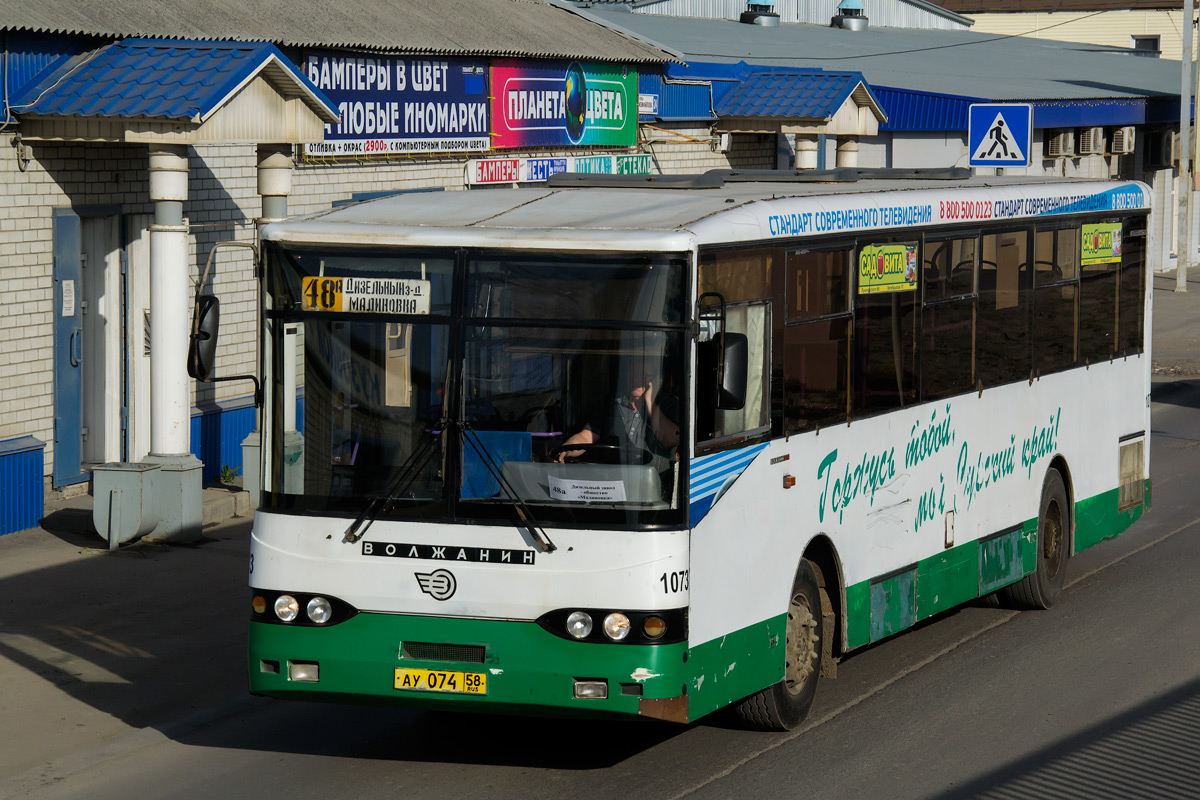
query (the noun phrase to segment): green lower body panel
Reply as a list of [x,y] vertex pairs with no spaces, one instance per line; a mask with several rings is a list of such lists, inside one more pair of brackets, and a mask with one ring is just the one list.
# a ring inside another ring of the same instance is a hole
[[1119,490],[1115,489],[1075,503],[1075,519],[1076,527],[1074,552],[1079,552],[1101,541],[1117,536],[1140,518],[1149,507],[1151,488],[1149,479],[1144,486],[1143,502],[1123,511],[1119,509]]
[[[1012,583],[1031,573],[1037,567],[1036,534],[1038,520],[1034,518],[995,535],[963,544],[917,562],[912,568],[855,584],[846,588],[846,637],[848,650],[868,644],[933,615]],[[1077,502],[1074,507],[1075,533],[1074,552],[1079,552],[1105,539],[1115,537],[1140,518],[1149,505],[1150,483],[1147,479],[1142,503],[1122,511],[1118,509],[1119,492],[1115,489]],[[915,581],[915,592],[909,588],[909,580]],[[911,604],[915,593],[915,607]]]
[[688,708],[689,720],[694,720],[779,681],[784,676],[784,646],[787,615],[784,614],[693,647],[690,651],[687,664],[689,703]]
[[[658,645],[632,645],[577,642],[557,637],[532,622],[451,619],[372,613],[363,613],[329,628],[250,622],[248,662],[249,684],[252,693],[283,698],[377,703],[419,708],[484,712],[671,716],[653,711],[658,698],[668,707],[685,693],[685,643]],[[443,670],[486,676],[486,694],[481,695],[395,689],[397,668]],[[404,642],[482,647],[482,663],[400,658]],[[574,698],[575,680],[607,681],[607,699]],[[316,665],[317,681],[290,680],[291,664]]]

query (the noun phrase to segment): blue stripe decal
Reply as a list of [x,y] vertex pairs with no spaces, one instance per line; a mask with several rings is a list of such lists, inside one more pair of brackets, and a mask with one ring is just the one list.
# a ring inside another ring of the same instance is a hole
[[[1148,200],[1139,186],[1132,185],[1120,187],[1079,199],[1070,203],[1036,213],[1042,216],[1095,211],[1149,209]],[[1038,199],[1028,199],[1026,203],[1036,203]]]
[[763,443],[731,451],[694,458],[690,464],[689,509],[691,526],[695,526],[707,513],[713,504],[723,492],[749,465],[768,445]]

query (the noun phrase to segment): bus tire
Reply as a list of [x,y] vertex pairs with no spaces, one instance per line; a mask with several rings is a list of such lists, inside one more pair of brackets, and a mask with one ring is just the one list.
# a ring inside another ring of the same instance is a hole
[[820,626],[822,607],[816,574],[810,562],[802,559],[794,581],[786,620],[784,677],[778,682],[742,700],[734,707],[743,725],[762,730],[787,731],[797,727],[805,720],[814,701],[820,672]]
[[1002,599],[1011,607],[1026,610],[1048,609],[1056,603],[1064,587],[1069,550],[1070,510],[1065,485],[1059,472],[1052,467],[1047,473],[1043,486],[1039,509],[1036,548],[1037,552],[1035,571],[1019,581],[1001,590]]

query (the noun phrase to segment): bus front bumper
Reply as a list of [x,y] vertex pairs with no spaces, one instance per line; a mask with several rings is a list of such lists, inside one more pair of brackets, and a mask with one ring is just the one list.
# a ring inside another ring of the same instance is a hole
[[580,715],[639,715],[679,722],[688,722],[684,666],[688,644],[639,645],[578,642],[553,635],[534,622],[454,619],[373,613],[362,613],[331,627],[298,626],[250,621],[248,671],[250,692],[279,698],[378,703],[415,708],[484,712]]

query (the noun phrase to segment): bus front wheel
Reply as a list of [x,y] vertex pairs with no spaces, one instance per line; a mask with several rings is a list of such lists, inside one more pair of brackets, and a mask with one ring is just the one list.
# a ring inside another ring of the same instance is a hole
[[783,731],[797,728],[807,716],[815,698],[820,669],[820,625],[821,611],[820,592],[815,572],[809,561],[802,560],[794,581],[786,621],[784,677],[778,682],[737,703],[736,711],[744,724],[757,729]]
[[1038,518],[1036,567],[1033,572],[1017,582],[1001,590],[1002,599],[1011,607],[1028,610],[1047,609],[1056,603],[1064,587],[1070,542],[1070,510],[1065,485],[1060,473],[1052,468],[1047,473],[1043,486]]

